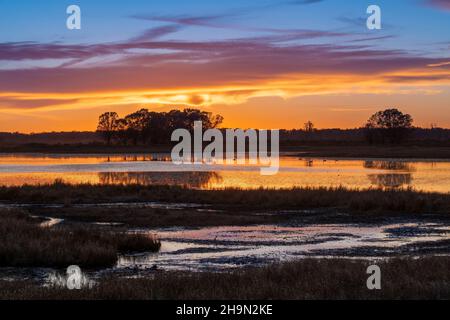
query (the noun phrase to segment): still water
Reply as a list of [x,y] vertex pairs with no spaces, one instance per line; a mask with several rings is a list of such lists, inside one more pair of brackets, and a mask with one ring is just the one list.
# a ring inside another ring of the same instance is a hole
[[193,188],[206,189],[236,187],[249,189],[262,187],[275,188],[304,187],[336,187],[341,186],[351,188],[400,188],[411,187],[419,190],[446,193],[450,192],[450,161],[437,161],[391,159],[387,160],[365,159],[339,159],[305,158],[288,155],[281,156],[279,174],[272,176],[262,176],[258,167],[246,165],[186,166],[176,166],[170,162],[169,156],[160,154],[136,155],[75,155],[29,154],[2,154],[0,158],[0,185],[17,186],[28,184],[47,184],[59,179],[67,183],[120,184],[131,184],[154,185],[158,184],[181,185]]
[[132,268],[145,269],[156,265],[166,270],[193,270],[197,271],[218,270],[246,266],[264,265],[284,261],[289,261],[303,257],[316,258],[331,257],[368,259],[381,258],[399,255],[417,255],[431,253],[434,248],[439,248],[439,241],[448,241],[450,234],[450,225],[443,223],[420,221],[389,223],[377,225],[360,225],[338,224],[298,226],[294,225],[279,225],[231,226],[194,229],[162,229],[146,231],[151,234],[157,234],[162,240],[161,252],[154,253],[119,257],[117,269]]

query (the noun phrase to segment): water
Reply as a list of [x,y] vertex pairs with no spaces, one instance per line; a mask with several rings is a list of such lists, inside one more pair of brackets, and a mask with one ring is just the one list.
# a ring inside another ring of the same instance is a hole
[[421,255],[429,253],[438,253],[439,241],[448,241],[450,237],[450,228],[449,224],[426,221],[415,222],[404,222],[388,223],[377,225],[357,225],[341,224],[298,226],[268,225],[252,226],[232,226],[192,229],[162,229],[146,231],[151,234],[157,234],[162,240],[161,252],[157,253],[120,257],[117,268],[122,269],[132,268],[145,270],[155,265],[166,270],[188,270],[195,271],[224,270],[237,267],[265,265],[282,261],[288,261],[304,257],[312,257],[316,258],[331,257],[374,259],[383,258],[395,255]]
[[193,188],[206,189],[236,187],[247,189],[263,187],[276,188],[303,187],[335,187],[340,186],[363,189],[372,187],[395,188],[413,187],[418,190],[445,193],[450,192],[450,161],[429,161],[421,160],[413,161],[398,159],[381,160],[367,159],[352,160],[348,159],[322,159],[282,156],[280,160],[280,172],[274,176],[262,176],[258,167],[248,165],[176,166],[168,160],[168,155],[79,155],[3,154],[0,158],[0,185],[15,186],[26,184],[42,184],[51,183],[58,179],[71,184],[83,183],[104,184],[182,185]]

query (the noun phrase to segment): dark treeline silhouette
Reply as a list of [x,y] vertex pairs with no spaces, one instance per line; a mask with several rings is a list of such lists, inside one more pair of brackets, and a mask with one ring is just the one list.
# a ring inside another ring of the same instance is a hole
[[436,127],[434,125],[429,129],[413,127],[413,119],[411,115],[403,113],[397,109],[393,108],[377,112],[371,116],[363,127],[355,129],[323,129],[321,130],[315,129],[315,125],[310,121],[304,124],[303,130],[283,130],[280,135],[281,142],[295,144],[295,142],[308,142],[312,143],[317,142],[351,142],[358,143],[365,142],[369,144],[399,144],[405,142],[418,142],[423,141],[448,142],[450,138],[450,130]]
[[[70,146],[82,145],[94,147],[102,143],[113,144],[116,151],[122,146],[128,150],[134,146],[159,145],[171,145],[171,134],[175,129],[182,128],[192,130],[194,121],[202,121],[204,129],[214,128],[220,125],[223,120],[222,116],[194,109],[174,110],[167,112],[150,112],[145,108],[121,118],[114,112],[106,112],[99,117],[98,130],[94,132],[59,132],[26,134],[18,133],[0,133],[0,151],[14,150],[15,146],[24,146],[29,150],[40,150],[46,146],[65,147],[70,150]],[[280,146],[331,145],[401,144],[400,143],[410,144],[450,146],[450,129],[440,128],[434,125],[427,129],[412,126],[413,120],[411,116],[403,113],[396,109],[389,109],[375,113],[361,128],[349,129],[316,129],[315,125],[311,120],[301,125],[301,129],[287,130],[280,130]]]
[[[312,145],[316,143],[322,144],[327,144],[331,145],[336,143],[339,144],[380,144],[387,143],[388,139],[383,139],[381,134],[380,139],[374,139],[369,142],[367,128],[343,129],[335,128],[337,129],[317,129],[312,132],[299,129],[293,130],[282,130],[280,133],[280,140],[282,145],[298,145],[305,144]],[[408,130],[408,135],[400,142],[407,143],[419,143],[426,142],[450,145],[450,129],[438,128],[428,129],[415,127]],[[374,130],[379,134],[381,130]]]
[[116,143],[126,145],[130,143],[134,145],[143,144],[166,144],[170,142],[172,132],[177,129],[186,129],[192,131],[195,121],[202,121],[204,130],[214,128],[221,124],[223,120],[222,116],[203,111],[196,109],[172,110],[168,112],[151,112],[145,108],[128,115],[123,118],[119,118],[118,114],[114,112],[106,112],[100,116],[97,131],[102,134],[107,144]]

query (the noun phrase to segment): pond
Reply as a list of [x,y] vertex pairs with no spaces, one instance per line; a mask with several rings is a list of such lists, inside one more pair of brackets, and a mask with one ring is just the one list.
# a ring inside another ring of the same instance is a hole
[[411,187],[417,190],[444,193],[450,192],[450,161],[444,161],[388,159],[346,159],[304,158],[284,154],[280,159],[280,170],[275,176],[261,176],[259,167],[247,165],[192,165],[176,166],[170,160],[168,155],[160,154],[136,155],[132,154],[124,155],[76,155],[28,154],[1,154],[0,159],[0,185],[15,186],[26,184],[43,184],[52,183],[57,179],[72,184],[85,183],[104,184],[180,185],[200,189],[208,189],[234,187],[249,189],[262,187],[275,188],[306,187],[343,187],[363,189],[368,188],[400,188]]

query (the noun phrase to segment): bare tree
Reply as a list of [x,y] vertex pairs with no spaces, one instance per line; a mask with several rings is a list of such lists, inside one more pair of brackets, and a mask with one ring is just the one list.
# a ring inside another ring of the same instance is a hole
[[97,132],[103,133],[102,134],[108,145],[110,145],[112,139],[118,127],[117,121],[119,117],[117,113],[115,112],[106,112],[99,117],[98,127],[97,128]]
[[309,121],[304,124],[304,131],[308,133],[311,133],[315,131],[315,127],[312,121]]

